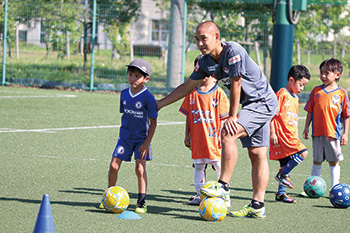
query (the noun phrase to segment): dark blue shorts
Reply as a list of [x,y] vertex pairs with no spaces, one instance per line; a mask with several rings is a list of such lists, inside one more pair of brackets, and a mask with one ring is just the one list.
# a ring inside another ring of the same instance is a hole
[[[118,138],[115,148],[112,155],[114,157],[116,157],[124,161],[130,162],[133,154],[135,159],[141,159],[141,154],[139,150],[140,146],[145,142],[143,141],[133,142]],[[150,147],[148,155],[146,156],[146,160],[152,160],[152,147],[150,144]]]

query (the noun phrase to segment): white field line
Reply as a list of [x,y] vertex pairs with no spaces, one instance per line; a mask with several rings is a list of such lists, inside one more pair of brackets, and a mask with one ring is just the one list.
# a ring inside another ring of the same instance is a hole
[[38,95],[26,96],[23,95],[19,96],[0,96],[0,98],[6,99],[15,98],[73,98],[78,96],[74,95]]
[[[95,129],[115,128],[120,128],[120,125],[111,125],[109,126],[96,126],[78,127],[60,128],[56,128],[36,129],[16,129],[0,128],[0,133],[13,133],[32,132],[47,133],[51,133],[56,131],[75,130]],[[157,124],[158,126],[163,125],[181,125],[186,123],[184,122],[162,122]]]
[[[110,161],[110,159],[101,159],[91,158],[73,157],[63,157],[59,156],[43,155],[34,155],[16,154],[12,153],[11,156],[28,157],[42,158],[55,159],[65,159],[63,160],[69,159],[73,160],[92,161]],[[150,161],[146,164],[151,165],[158,166],[177,167],[188,167],[192,168],[192,165],[185,165],[167,164],[155,163],[151,161]],[[135,161],[130,161],[132,162],[127,162],[127,164],[130,163],[135,163]]]

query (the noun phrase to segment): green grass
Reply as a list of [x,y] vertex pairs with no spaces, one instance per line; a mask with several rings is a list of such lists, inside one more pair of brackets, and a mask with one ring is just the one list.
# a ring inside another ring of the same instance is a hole
[[[116,214],[110,214],[97,208],[101,200],[101,195],[107,187],[107,174],[112,152],[118,136],[120,120],[119,107],[119,94],[109,94],[8,87],[0,86],[1,119],[0,140],[1,144],[0,159],[1,168],[0,173],[0,220],[1,232],[31,232],[35,224],[43,194],[49,193],[56,232],[219,232],[347,232],[349,210],[333,208],[329,201],[327,192],[325,196],[318,199],[303,198],[296,195],[302,191],[304,181],[309,177],[312,161],[312,151],[311,140],[302,140],[309,149],[309,155],[304,162],[292,172],[292,180],[295,188],[289,192],[297,200],[297,204],[276,203],[274,199],[278,184],[273,178],[278,170],[278,162],[270,161],[270,179],[266,195],[267,219],[262,220],[248,219],[235,219],[228,216],[221,222],[206,222],[199,217],[198,207],[186,205],[188,198],[194,194],[193,171],[190,151],[183,145],[185,124],[161,124],[171,122],[184,122],[184,116],[178,111],[181,101],[162,109],[159,114],[158,125],[153,142],[154,160],[147,164],[149,184],[147,195],[148,214],[141,215],[142,220],[119,220]],[[250,172],[251,167],[246,150],[239,145],[239,159],[231,180],[231,192],[232,206],[229,210],[236,210],[249,203],[252,194]],[[117,184],[125,188],[130,193],[130,205],[128,210],[133,211],[137,200],[137,180],[134,171],[134,162],[122,164]],[[341,182],[350,184],[350,171],[349,146],[344,146],[343,151],[345,159],[341,164],[342,171]],[[330,183],[329,165],[324,163],[322,175],[329,187]],[[214,180],[216,175],[214,171],[208,169],[207,180]],[[301,134],[305,119],[301,119],[299,125]],[[305,113],[300,107],[300,117],[306,117]]]

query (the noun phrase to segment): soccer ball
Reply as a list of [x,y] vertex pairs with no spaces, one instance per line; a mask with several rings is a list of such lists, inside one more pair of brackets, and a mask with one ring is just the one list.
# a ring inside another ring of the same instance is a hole
[[304,190],[307,195],[312,198],[318,198],[324,195],[326,191],[327,187],[326,183],[323,178],[322,178],[319,176],[310,176],[304,183]]
[[331,203],[334,207],[341,208],[348,208],[350,205],[350,189],[349,185],[342,183],[336,184],[338,185],[333,186],[330,192],[329,197]]
[[[216,181],[209,181],[205,183],[202,188],[209,189],[207,188],[211,188],[220,184]],[[201,201],[202,201],[207,197],[202,194],[200,194],[200,197]]]
[[114,186],[109,188],[104,192],[104,193],[102,197],[102,203],[104,207],[108,212],[119,213],[123,212],[128,207],[129,203],[129,195],[127,191],[123,188],[118,186]]
[[225,217],[227,213],[227,208],[225,203],[223,199],[214,197],[207,197],[200,203],[199,208],[199,213],[202,218],[208,221],[222,221]]

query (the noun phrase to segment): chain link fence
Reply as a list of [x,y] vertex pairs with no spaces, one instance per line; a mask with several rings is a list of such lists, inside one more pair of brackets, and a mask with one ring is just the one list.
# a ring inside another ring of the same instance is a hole
[[[192,72],[194,59],[199,53],[194,38],[194,31],[197,25],[204,20],[212,20],[219,24],[223,41],[236,41],[242,44],[268,77],[270,77],[274,8],[275,2],[271,0],[246,0],[242,1],[214,0],[178,0],[182,4],[186,3],[187,7],[181,11],[180,20],[174,20],[173,7],[170,1],[150,0],[96,0],[96,29],[93,33],[94,0],[59,0],[53,1],[35,0],[8,0],[7,23],[7,35],[4,39],[4,27],[5,23],[4,10],[0,11],[1,56],[0,68],[6,63],[6,68],[2,75],[3,85],[17,84],[50,88],[55,87],[89,90],[104,90],[119,91],[127,86],[126,66],[133,58],[142,58],[148,60],[152,66],[151,80],[147,85],[154,94],[164,94],[173,88],[167,80],[170,64],[183,63],[181,74],[185,80]],[[312,79],[306,90],[307,91],[320,82],[318,66],[325,59],[335,57],[342,61],[345,67],[340,83],[346,90],[350,88],[348,80],[350,59],[349,49],[350,43],[350,4],[345,1],[308,1],[307,10],[301,12],[298,23],[294,25],[294,41],[293,64],[304,64],[311,70]],[[172,46],[172,37],[182,41],[182,31],[176,31],[183,23],[181,19],[186,17],[185,46]],[[168,61],[169,53],[182,49],[184,57],[180,56],[175,60]],[[2,48],[6,38],[6,55]],[[95,33],[95,40],[91,39]],[[2,10],[5,6],[3,0]]]

